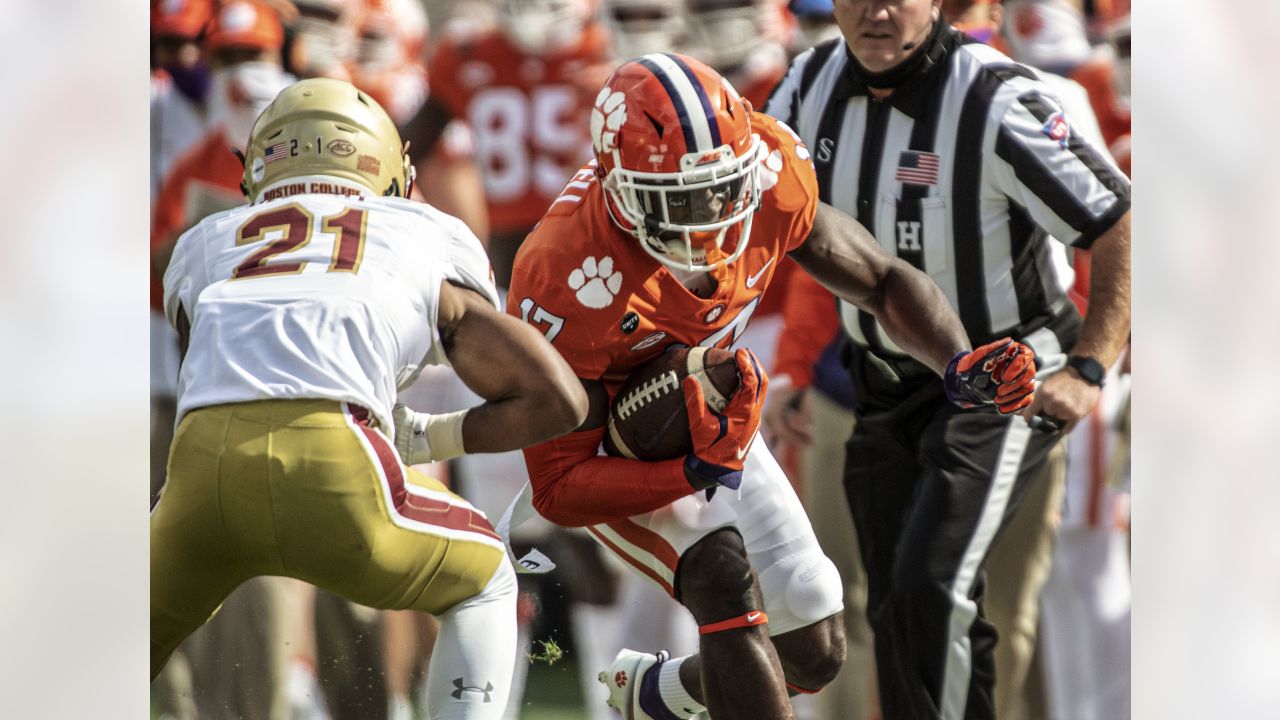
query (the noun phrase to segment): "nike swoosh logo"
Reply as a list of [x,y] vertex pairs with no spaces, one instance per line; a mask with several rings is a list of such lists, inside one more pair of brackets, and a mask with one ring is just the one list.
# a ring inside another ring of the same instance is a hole
[[742,460],[748,452],[749,446],[745,447],[738,448],[736,455],[738,460]]
[[748,277],[745,282],[746,288],[750,289],[753,288],[760,278],[773,262],[775,258],[771,257],[757,273]]
[[753,612],[747,614],[746,619],[748,623],[753,623],[759,618],[760,614],[759,612]]

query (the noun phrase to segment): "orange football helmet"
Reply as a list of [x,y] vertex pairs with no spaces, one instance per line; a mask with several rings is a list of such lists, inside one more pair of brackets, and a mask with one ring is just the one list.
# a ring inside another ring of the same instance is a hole
[[747,247],[752,217],[761,200],[760,164],[768,150],[752,129],[750,104],[741,98],[728,81],[700,61],[682,54],[649,54],[620,65],[597,95],[591,118],[593,148],[609,214],[618,226],[638,239],[643,250],[668,268],[704,272],[735,261]]

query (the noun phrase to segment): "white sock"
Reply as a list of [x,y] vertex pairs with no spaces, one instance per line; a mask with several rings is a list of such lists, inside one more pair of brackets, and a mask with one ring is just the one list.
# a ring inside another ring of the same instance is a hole
[[697,714],[706,710],[705,706],[697,702],[685,688],[679,677],[680,667],[688,656],[667,661],[659,669],[658,687],[660,696],[669,709],[675,714],[687,717]]

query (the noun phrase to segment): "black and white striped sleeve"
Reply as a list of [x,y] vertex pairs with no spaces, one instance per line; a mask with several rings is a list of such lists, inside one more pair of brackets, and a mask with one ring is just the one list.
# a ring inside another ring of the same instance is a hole
[[1129,208],[1130,182],[1105,153],[1100,152],[1072,127],[1059,102],[1040,88],[1025,90],[1013,100],[1001,118],[994,141],[993,179],[1000,191],[1027,210],[1040,227],[1062,242],[1087,249],[1095,239],[1107,231]]

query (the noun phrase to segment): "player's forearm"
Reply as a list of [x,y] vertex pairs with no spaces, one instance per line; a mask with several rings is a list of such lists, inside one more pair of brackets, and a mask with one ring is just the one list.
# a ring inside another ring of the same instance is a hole
[[889,337],[908,353],[942,375],[953,356],[958,352],[971,349],[969,341],[959,318],[940,288],[924,273],[899,260],[895,260],[883,278],[877,303],[871,303],[867,309],[872,312]]
[[[574,464],[558,475],[550,478],[543,474],[534,482],[533,505],[543,517],[561,526],[576,527],[611,522],[657,510],[694,491],[685,478],[682,460],[647,462],[600,456],[595,456]],[[534,475],[533,462],[529,462],[531,479]],[[526,459],[532,461],[527,452]]]
[[516,450],[540,443],[570,431],[582,420],[579,408],[570,398],[558,392],[539,392],[488,401],[469,410],[463,422],[462,430],[464,450],[468,453],[490,453]]
[[1105,233],[1092,244],[1090,293],[1088,311],[1084,320],[1078,341],[1071,354],[1092,357],[1109,369],[1115,362],[1129,337],[1131,325],[1131,224],[1130,214],[1126,213]]

